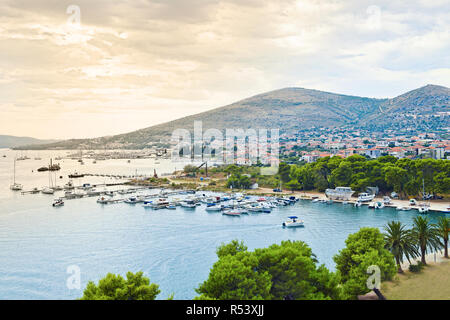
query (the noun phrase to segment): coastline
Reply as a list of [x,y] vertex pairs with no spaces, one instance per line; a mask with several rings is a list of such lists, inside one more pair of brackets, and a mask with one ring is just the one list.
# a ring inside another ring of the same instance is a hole
[[[321,192],[315,191],[296,191],[292,192],[284,192],[280,194],[287,194],[292,195],[308,200],[312,200],[313,197],[324,200],[327,200],[326,194]],[[444,200],[432,200],[426,202],[430,204],[429,210],[432,211],[442,213],[448,213],[447,207],[450,206],[450,203]],[[416,210],[420,207],[416,206],[410,206],[409,200],[405,200],[391,199],[392,204],[386,205],[386,207],[396,208],[397,207],[410,207],[412,210]],[[250,193],[259,194],[267,194],[276,195],[281,193],[272,192],[273,190],[266,188],[259,188],[251,191]],[[348,203],[353,204],[357,202],[357,197],[351,197]],[[373,201],[377,200],[382,201],[382,197],[375,197]],[[338,200],[332,200],[337,203],[341,203],[344,201]],[[371,202],[367,202],[362,205],[367,205]]]

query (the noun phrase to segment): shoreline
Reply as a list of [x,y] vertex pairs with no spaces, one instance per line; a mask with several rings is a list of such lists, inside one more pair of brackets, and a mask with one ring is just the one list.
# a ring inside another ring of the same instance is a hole
[[[267,194],[274,195],[287,194],[297,196],[301,199],[308,200],[312,200],[313,198],[317,198],[323,200],[329,200],[324,193],[316,191],[297,191],[285,193],[286,192],[277,193],[270,189],[266,188],[258,188],[260,189],[251,190],[251,193],[260,194]],[[430,204],[429,210],[433,212],[444,213],[444,214],[450,212],[446,208],[450,206],[450,203],[443,200],[432,200],[428,201],[418,201],[418,203],[425,202]],[[391,199],[391,204],[384,206],[391,208],[404,207],[408,207],[412,210],[418,210],[419,205],[411,206],[410,207],[409,200],[405,200]],[[357,202],[357,197],[351,197],[348,203],[352,205]],[[382,201],[382,198],[376,196],[373,201]],[[346,202],[341,200],[333,200],[333,202],[339,203]],[[368,205],[371,201],[363,203],[363,205]]]

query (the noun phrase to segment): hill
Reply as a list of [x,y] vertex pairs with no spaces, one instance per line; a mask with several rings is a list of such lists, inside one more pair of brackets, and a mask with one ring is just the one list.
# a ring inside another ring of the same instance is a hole
[[[332,127],[348,125],[382,131],[389,127],[397,128],[401,126],[410,125],[418,127],[423,126],[442,126],[442,120],[433,116],[438,112],[450,112],[449,89],[445,87],[429,85],[404,94],[393,99],[377,99],[344,95],[301,88],[286,88],[257,95],[226,106],[132,132],[119,135],[89,139],[74,139],[41,146],[31,146],[30,148],[88,149],[105,148],[140,148],[169,139],[173,130],[180,128],[192,130],[194,121],[202,121],[204,130],[211,128],[222,130],[228,128],[256,129],[261,128],[279,128],[283,132],[288,132],[306,128],[319,127]],[[443,119],[448,122],[448,116]]]
[[56,142],[56,140],[42,140],[34,138],[28,137],[21,137],[6,135],[0,135],[0,148],[13,148],[25,145],[30,145],[47,144]]

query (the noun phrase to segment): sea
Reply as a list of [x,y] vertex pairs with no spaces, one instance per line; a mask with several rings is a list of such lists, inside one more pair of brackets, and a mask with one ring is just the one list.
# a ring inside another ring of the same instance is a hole
[[[52,182],[62,186],[69,181],[68,175],[73,172],[110,175],[149,175],[170,173],[183,167],[167,159],[157,162],[153,159],[133,159],[129,162],[125,159],[94,161],[85,158],[84,164],[66,157],[76,151],[16,151],[0,148],[0,299],[76,299],[81,297],[88,281],[96,282],[108,273],[115,273],[125,276],[128,271],[143,271],[150,281],[159,285],[161,292],[157,299],[166,299],[173,293],[175,299],[193,299],[197,294],[195,289],[208,278],[209,271],[217,259],[215,251],[218,246],[234,239],[243,240],[250,250],[265,247],[286,240],[301,240],[309,245],[319,261],[331,270],[335,269],[333,258],[345,245],[345,239],[362,227],[374,227],[382,229],[389,221],[396,220],[411,226],[417,210],[400,211],[390,208],[376,210],[337,203],[330,205],[301,200],[294,205],[275,208],[270,214],[264,213],[244,215],[237,217],[224,216],[219,212],[207,212],[204,205],[191,209],[179,207],[175,210],[152,210],[137,204],[118,203],[103,205],[96,202],[98,197],[89,197],[64,201],[65,205],[61,207],[52,207],[53,199],[63,196],[63,191],[53,195],[37,194],[24,194],[9,189],[13,179],[15,157],[26,156],[31,159],[16,162],[16,181],[24,186],[24,191],[47,186]],[[79,179],[73,179],[75,185],[90,184],[117,184],[121,179],[97,176],[86,176]],[[282,222],[294,214],[304,221],[304,228],[287,229],[282,227]],[[54,159],[59,156],[64,158],[53,163],[60,163],[62,170],[55,172],[37,172],[38,168],[49,164],[50,158]],[[441,214],[429,213],[430,218],[434,223]],[[160,190],[147,190],[149,195]]]

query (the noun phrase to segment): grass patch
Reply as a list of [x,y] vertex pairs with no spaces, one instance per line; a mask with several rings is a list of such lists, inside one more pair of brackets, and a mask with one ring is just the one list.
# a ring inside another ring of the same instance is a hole
[[403,275],[399,274],[394,281],[384,282],[382,285],[382,293],[390,300],[450,300],[450,261],[446,261],[441,263],[428,265],[424,267],[420,273],[412,273],[406,270]]

